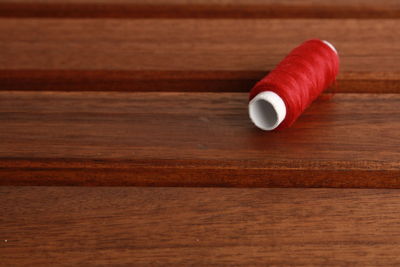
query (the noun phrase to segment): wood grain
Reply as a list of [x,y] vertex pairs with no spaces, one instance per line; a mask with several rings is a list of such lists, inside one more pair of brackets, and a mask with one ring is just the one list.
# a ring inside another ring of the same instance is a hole
[[291,187],[351,187],[400,188],[400,140],[398,136],[400,129],[400,94],[337,94],[331,99],[321,99],[312,105],[293,127],[279,132],[264,132],[257,129],[250,122],[247,112],[247,94],[237,93],[137,93],[77,92],[73,93],[49,92],[0,92],[0,159],[0,185],[123,185],[178,186]]
[[150,20],[80,19],[0,19],[0,90],[70,90],[167,91],[246,91],[260,78],[270,70],[295,46],[307,39],[317,37],[329,40],[338,48],[341,58],[341,73],[338,78],[338,92],[399,93],[400,62],[400,28],[397,20],[329,20],[307,19],[234,20],[230,19],[221,20],[203,19],[193,20],[165,19]]
[[0,17],[18,17],[22,18],[33,17],[58,18],[252,18],[363,18],[367,19],[376,18],[400,18],[400,3],[394,0],[368,1],[359,1],[355,0],[349,1],[308,1],[304,0],[292,1],[265,0],[247,1],[236,1],[232,0],[216,1],[201,0],[197,1],[167,0],[158,1],[130,0],[115,1],[109,0],[79,0],[75,1],[67,0],[56,1],[52,0],[3,0],[0,4]]
[[398,266],[400,247],[399,217],[400,197],[397,191],[390,190],[310,189],[201,189],[179,188],[140,188],[0,187],[0,203],[2,210],[0,221],[0,249],[3,266],[85,265],[146,266],[184,265],[221,266],[230,265],[243,266]]

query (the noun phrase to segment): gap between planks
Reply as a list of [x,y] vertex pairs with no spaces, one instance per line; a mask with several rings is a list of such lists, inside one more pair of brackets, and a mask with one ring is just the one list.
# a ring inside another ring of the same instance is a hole
[[0,17],[7,17],[30,18],[36,17],[45,18],[154,18],[233,18],[238,19],[273,18],[352,18],[363,19],[400,18],[400,5],[395,0],[373,1],[339,1],[331,1],[327,2],[302,0],[293,2],[289,2],[273,0],[265,1],[207,1],[203,0],[197,1],[182,1],[178,0],[168,1],[124,1],[84,0],[74,1],[68,0],[56,1],[41,0],[37,1],[23,0],[5,0],[0,3]]

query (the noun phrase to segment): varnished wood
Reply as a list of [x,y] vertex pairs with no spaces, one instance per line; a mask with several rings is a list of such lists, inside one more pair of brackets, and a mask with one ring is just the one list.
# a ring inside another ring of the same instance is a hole
[[366,1],[308,1],[304,0],[296,1],[260,0],[252,1],[235,1],[231,0],[219,1],[211,1],[207,0],[193,1],[169,0],[155,1],[141,0],[137,1],[127,0],[118,1],[112,0],[81,0],[77,1],[65,0],[54,1],[48,0],[3,0],[0,4],[0,17],[14,17],[79,18],[252,18],[363,18],[367,19],[376,18],[400,18],[400,5],[396,0]]
[[116,185],[183,186],[286,187],[349,187],[400,188],[400,140],[398,136],[400,129],[400,94],[337,94],[331,99],[319,99],[291,128],[278,132],[264,132],[257,129],[249,121],[247,109],[247,94],[239,93],[130,93],[82,92],[78,93],[44,92],[0,92],[0,159],[0,185]]
[[[194,187],[304,187],[400,188],[400,94],[400,82],[400,5],[398,0],[279,1],[275,0],[3,0],[0,4],[0,266],[108,265],[115,266],[195,265],[276,266],[400,266],[398,216],[400,197],[396,190],[365,189],[241,188],[189,188]],[[247,91],[295,46],[306,39],[316,37],[330,41],[340,50],[341,70],[333,99],[325,95],[308,110],[293,127],[282,132],[262,133],[252,125],[247,114]],[[107,187],[103,186],[152,186],[148,187]],[[87,91],[129,91],[133,93]],[[379,93],[375,94],[347,94],[343,93]]]
[[0,187],[0,204],[2,211],[0,218],[0,242],[1,266],[38,266],[59,265],[80,266],[103,265],[124,266],[193,265],[212,266],[216,265],[259,266],[400,266],[400,249],[399,222],[400,196],[396,190],[302,189],[201,189],[179,188],[122,188],[34,187]]
[[167,19],[148,20],[84,19],[0,19],[0,90],[58,90],[175,91],[247,91],[255,82],[275,66],[291,49],[305,40],[317,37],[331,41],[339,50],[341,61],[341,73],[338,78],[338,92],[351,92],[388,93],[399,92],[400,62],[400,28],[397,20],[340,20],[341,27],[337,27],[339,20],[298,19],[232,20],[195,19],[191,20]]

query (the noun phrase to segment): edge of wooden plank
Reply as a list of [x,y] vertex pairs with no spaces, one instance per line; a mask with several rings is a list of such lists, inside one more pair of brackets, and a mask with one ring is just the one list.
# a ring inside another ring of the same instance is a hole
[[341,162],[332,162],[326,163],[335,167],[330,169],[305,166],[303,162],[287,164],[287,163],[272,162],[265,167],[256,167],[255,162],[241,164],[224,161],[157,160],[93,160],[71,159],[0,159],[0,186],[141,186],[192,187],[242,187],[301,188],[305,187],[312,188],[400,188],[400,169],[388,166],[384,169],[370,167],[379,163],[363,163],[369,167],[363,168],[359,166],[349,166]]
[[363,5],[330,5],[318,4],[310,5],[277,3],[255,4],[250,5],[246,4],[167,4],[111,3],[57,3],[44,2],[40,3],[30,3],[2,2],[0,5],[0,17],[11,17],[28,18],[32,17],[53,18],[184,18],[240,18],[244,19],[249,18],[348,18],[370,19],[385,18],[400,18],[400,8],[396,8],[392,6],[367,4]]
[[[152,71],[127,71],[89,70],[85,71],[77,70],[0,70],[0,91],[8,90],[25,91],[103,91],[162,92],[248,92],[256,82],[269,72],[260,71],[160,71],[156,70]],[[339,75],[335,88],[327,92],[354,93],[400,93],[400,75],[396,73],[369,73],[355,72],[353,73],[344,73]]]

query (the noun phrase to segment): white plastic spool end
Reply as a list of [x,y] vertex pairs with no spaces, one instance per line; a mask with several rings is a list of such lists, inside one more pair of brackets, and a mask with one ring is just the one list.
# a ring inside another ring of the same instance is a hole
[[329,47],[337,54],[338,54],[338,53],[335,47],[329,42],[325,40],[322,40],[323,44],[324,43]]
[[280,96],[273,92],[269,91],[265,91],[258,94],[250,101],[249,106],[249,115],[251,120],[257,127],[267,131],[273,130],[278,127],[281,122],[285,119],[286,113],[286,106],[284,102]]

